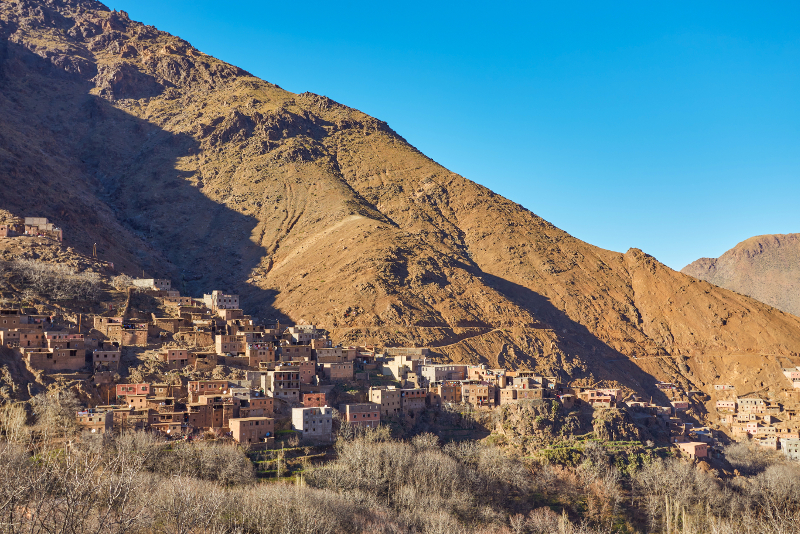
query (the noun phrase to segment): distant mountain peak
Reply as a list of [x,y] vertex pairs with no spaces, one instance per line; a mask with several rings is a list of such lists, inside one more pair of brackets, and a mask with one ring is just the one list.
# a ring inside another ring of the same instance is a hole
[[718,258],[701,258],[683,268],[681,272],[757,299],[786,312],[800,316],[800,233],[754,236],[741,242]]

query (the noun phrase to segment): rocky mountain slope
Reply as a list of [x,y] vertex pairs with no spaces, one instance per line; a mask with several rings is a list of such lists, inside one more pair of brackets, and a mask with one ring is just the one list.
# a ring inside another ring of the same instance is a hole
[[198,51],[184,41],[87,0],[20,0],[0,2],[0,189],[0,207],[15,214],[48,216],[64,225],[67,244],[85,253],[97,241],[100,255],[128,273],[167,276],[187,295],[220,287],[241,293],[244,306],[256,316],[311,321],[329,329],[338,341],[433,345],[443,359],[533,368],[575,378],[614,379],[639,390],[657,379],[677,379],[703,389],[716,375],[693,376],[691,358],[723,358],[752,355],[774,372],[800,352],[800,319],[749,298],[673,271],[636,248],[621,254],[594,247],[571,236],[517,204],[442,167],[415,149],[385,123],[317,94],[293,94]]
[[680,271],[694,277],[754,298],[786,312],[800,317],[800,234],[778,234],[752,237],[740,243],[717,258],[700,258]]

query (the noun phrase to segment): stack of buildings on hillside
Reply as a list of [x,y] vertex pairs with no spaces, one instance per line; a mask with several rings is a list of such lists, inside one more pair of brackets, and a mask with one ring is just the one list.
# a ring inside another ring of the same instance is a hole
[[[294,430],[311,442],[331,439],[333,411],[328,398],[333,385],[340,382],[360,384],[366,391],[362,402],[340,404],[341,420],[350,425],[372,427],[393,418],[416,419],[424,410],[462,403],[486,410],[522,402],[537,403],[556,402],[568,409],[581,404],[597,409],[621,407],[664,421],[677,448],[692,458],[701,458],[719,449],[715,431],[696,427],[683,416],[691,407],[691,395],[666,382],[655,385],[670,401],[663,406],[635,397],[624,399],[621,389],[572,387],[561,383],[557,377],[476,365],[434,363],[427,348],[390,347],[379,353],[373,347],[333,346],[325,331],[312,325],[259,324],[239,307],[239,296],[215,290],[199,299],[181,296],[166,279],[142,279],[134,281],[134,291],[157,299],[168,313],[141,319],[127,315],[91,317],[91,328],[56,329],[50,317],[38,315],[31,310],[0,309],[0,344],[12,348],[31,370],[49,373],[84,372],[104,377],[106,383],[120,370],[124,348],[131,345],[152,348],[168,370],[210,372],[220,365],[243,370],[247,378],[237,382],[222,380],[186,381],[180,384],[116,384],[115,401],[76,413],[79,424],[90,432],[99,433],[126,428],[148,428],[173,436],[188,436],[206,433],[225,434],[251,447],[269,447],[273,440],[276,421],[285,416]],[[799,456],[798,412],[783,410],[781,406],[756,397],[736,397],[732,385],[714,385],[715,391],[732,398],[718,400],[716,409],[735,437],[748,437],[763,446],[782,450],[789,456]],[[794,388],[800,388],[800,368],[783,370]]]
[[[750,440],[754,443],[767,448],[781,451],[792,459],[800,459],[797,451],[800,446],[800,411],[793,409],[786,409],[779,403],[763,399],[755,395],[737,396],[733,385],[718,384],[713,387],[723,397],[716,400],[715,407],[719,421],[728,428],[732,437],[738,440]],[[792,386],[791,392],[800,387],[800,368],[783,368],[783,374]]]
[[13,219],[0,222],[0,238],[29,236],[34,237],[45,237],[53,239],[59,242],[63,242],[63,230],[52,223],[47,218],[41,217],[26,217],[23,219]]

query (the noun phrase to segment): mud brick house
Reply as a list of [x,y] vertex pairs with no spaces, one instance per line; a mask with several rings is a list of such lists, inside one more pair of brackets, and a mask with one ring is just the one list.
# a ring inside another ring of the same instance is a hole
[[148,395],[151,393],[150,384],[146,383],[139,383],[135,384],[116,384],[116,397],[122,397],[126,395]]
[[439,407],[444,403],[459,403],[462,401],[461,392],[461,383],[454,381],[446,381],[444,382],[431,384],[428,388],[427,402],[428,406]]
[[228,390],[229,385],[227,380],[206,380],[202,381],[188,381],[188,393],[190,402],[198,402],[199,396],[202,395],[221,395]]
[[195,356],[185,348],[170,348],[162,350],[159,354],[159,358],[167,363],[169,369],[181,369],[189,365],[194,365]]
[[159,332],[162,331],[173,333],[179,332],[181,328],[189,326],[189,322],[182,318],[168,317],[158,317],[154,314],[151,314],[152,320],[152,324],[155,330]]
[[227,354],[245,354],[247,350],[247,341],[245,335],[215,335],[215,345],[216,353],[220,355]]
[[140,394],[126,394],[121,397],[126,405],[130,408],[138,410],[148,410],[149,406],[148,401],[150,398],[149,396]]
[[288,365],[297,366],[300,374],[300,380],[301,384],[309,385],[312,384],[313,380],[316,375],[316,365],[313,361],[297,358],[288,363]]
[[78,371],[84,368],[86,364],[85,350],[71,349],[29,348],[25,347],[20,349],[24,359],[31,368],[46,372],[69,371]]
[[354,366],[353,362],[344,362],[340,363],[324,363],[320,365],[324,377],[331,381],[348,381],[353,379],[354,373]]
[[323,392],[311,392],[307,393],[302,393],[302,403],[304,407],[318,407],[327,406],[328,404],[327,394]]
[[123,317],[106,317],[95,315],[93,318],[93,328],[102,334],[106,337],[110,337],[109,330],[111,327],[121,328],[123,321]]
[[484,366],[468,366],[467,380],[487,382],[492,384],[498,388],[506,387],[508,384],[513,382],[513,377],[507,375],[505,369],[489,369]]
[[16,309],[0,309],[0,330],[19,329],[21,322],[21,311]]
[[305,359],[312,359],[312,350],[310,345],[286,345],[282,344],[279,348],[280,359],[286,361],[290,361],[296,358]]
[[736,401],[716,401],[716,409],[722,411],[728,411],[735,412],[737,408],[737,404]]
[[21,348],[43,348],[47,347],[47,343],[45,335],[43,331],[28,331],[20,329],[17,332],[18,346]]
[[187,410],[185,417],[185,421],[191,426],[197,429],[210,429],[212,425],[212,410],[210,405],[203,403],[189,403],[186,405]]
[[381,386],[379,387],[371,387],[369,391],[369,398],[370,402],[380,405],[380,409],[382,416],[387,417],[400,415],[402,408],[400,390],[393,386]]
[[151,386],[151,391],[153,395],[157,397],[180,398],[184,397],[188,395],[188,389],[184,386],[180,384],[168,383],[153,383]]
[[540,400],[544,398],[544,390],[541,388],[537,388],[531,389],[519,387],[508,387],[499,389],[499,401],[500,405],[519,402],[525,400]]
[[25,225],[21,220],[17,221],[11,220],[7,220],[0,223],[0,238],[7,237],[17,237],[25,232]]
[[46,218],[40,217],[25,217],[24,222],[24,235],[48,237],[61,242],[63,241],[63,230],[52,223]]
[[194,352],[194,370],[200,372],[204,371],[208,372],[214,370],[218,363],[218,355],[214,352]]
[[239,443],[245,445],[266,447],[271,446],[274,442],[274,419],[266,417],[244,417],[230,419],[229,424],[232,438]]
[[92,363],[95,370],[106,368],[115,371],[119,369],[121,358],[121,352],[118,348],[113,350],[97,349],[92,352]]
[[426,408],[426,403],[427,391],[420,388],[405,388],[400,390],[401,405],[401,409],[404,414],[413,417]]
[[679,449],[686,454],[689,458],[693,459],[700,458],[704,458],[708,456],[708,444],[701,442],[686,442],[684,443],[676,443]]
[[19,347],[20,333],[18,329],[10,330],[0,330],[0,346]]
[[247,366],[258,369],[261,363],[268,362],[272,362],[276,361],[276,352],[274,347],[269,344],[255,343],[247,343],[245,350],[244,357],[248,359]]
[[343,407],[344,418],[346,422],[356,426],[376,428],[380,423],[380,405],[373,403],[360,403],[356,404],[348,404]]
[[672,401],[671,404],[675,411],[684,411],[688,410],[689,406],[689,402],[687,401]]
[[214,429],[221,429],[226,432],[229,428],[229,419],[239,417],[240,400],[237,397],[213,395],[200,395],[197,403],[207,405],[210,412],[209,417],[209,428]]
[[469,381],[462,383],[462,401],[477,407],[486,408],[494,407],[495,403],[496,389],[495,385],[487,382]]
[[113,415],[110,411],[99,412],[94,410],[87,410],[83,411],[78,411],[76,415],[76,421],[82,432],[101,434],[112,432],[114,420]]
[[124,430],[143,430],[150,426],[150,409],[137,409],[129,406],[124,408],[116,407],[111,409],[113,420],[113,425],[114,431],[118,432]]
[[313,356],[318,363],[338,363],[344,361],[344,352],[342,347],[324,347],[316,348],[319,344],[319,340],[312,340],[311,344]]
[[251,395],[246,399],[240,399],[240,404],[239,413],[240,417],[271,417],[274,413],[274,400],[272,397],[264,396],[255,396]]
[[94,329],[98,331],[108,339],[117,342],[121,345],[126,346],[146,345],[148,334],[148,324],[144,322],[124,322],[121,317],[108,317],[94,316]]
[[220,308],[215,311],[217,317],[233,326],[241,327],[252,326],[252,321],[250,316],[245,316],[243,309],[238,308]]
[[592,406],[601,407],[612,407],[614,404],[614,397],[601,390],[589,389],[579,393],[578,396],[581,400]]
[[737,400],[738,409],[742,412],[753,412],[758,409],[763,408],[767,405],[763,400],[759,398],[745,397],[739,397]]
[[425,347],[386,347],[384,350],[385,355],[390,356],[408,356],[415,357],[419,359],[426,358],[430,353],[430,349]]
[[280,399],[292,403],[299,403],[300,399],[300,367],[297,365],[279,365],[273,370],[267,371],[262,377],[262,388],[265,392],[269,392],[276,399]]
[[[577,397],[573,394],[568,393],[557,396],[561,403],[563,408],[569,410],[573,408],[577,402]],[[544,392],[542,389],[542,393]]]

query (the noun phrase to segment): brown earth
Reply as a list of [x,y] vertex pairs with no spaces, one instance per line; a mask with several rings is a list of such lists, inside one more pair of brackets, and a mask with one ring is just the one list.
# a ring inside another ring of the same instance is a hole
[[[614,380],[641,391],[652,391],[653,378],[678,380],[705,389],[714,376],[697,377],[683,357],[746,355],[778,366],[776,355],[800,363],[800,319],[754,300],[674,271],[636,248],[622,254],[600,249],[576,239],[521,206],[437,165],[379,120],[313,93],[293,94],[195,50],[190,44],[90,1],[66,0],[0,2],[0,207],[18,215],[46,215],[64,226],[67,245],[88,254],[97,241],[100,255],[130,275],[167,276],[186,295],[221,288],[238,292],[247,311],[266,319],[305,320],[329,329],[337,341],[432,345],[443,359],[530,368],[586,380]],[[716,371],[724,381],[729,368],[719,365]]]
[[777,234],[752,237],[738,244],[718,258],[700,258],[680,271],[694,277],[754,298],[788,313],[800,316],[800,234]]

